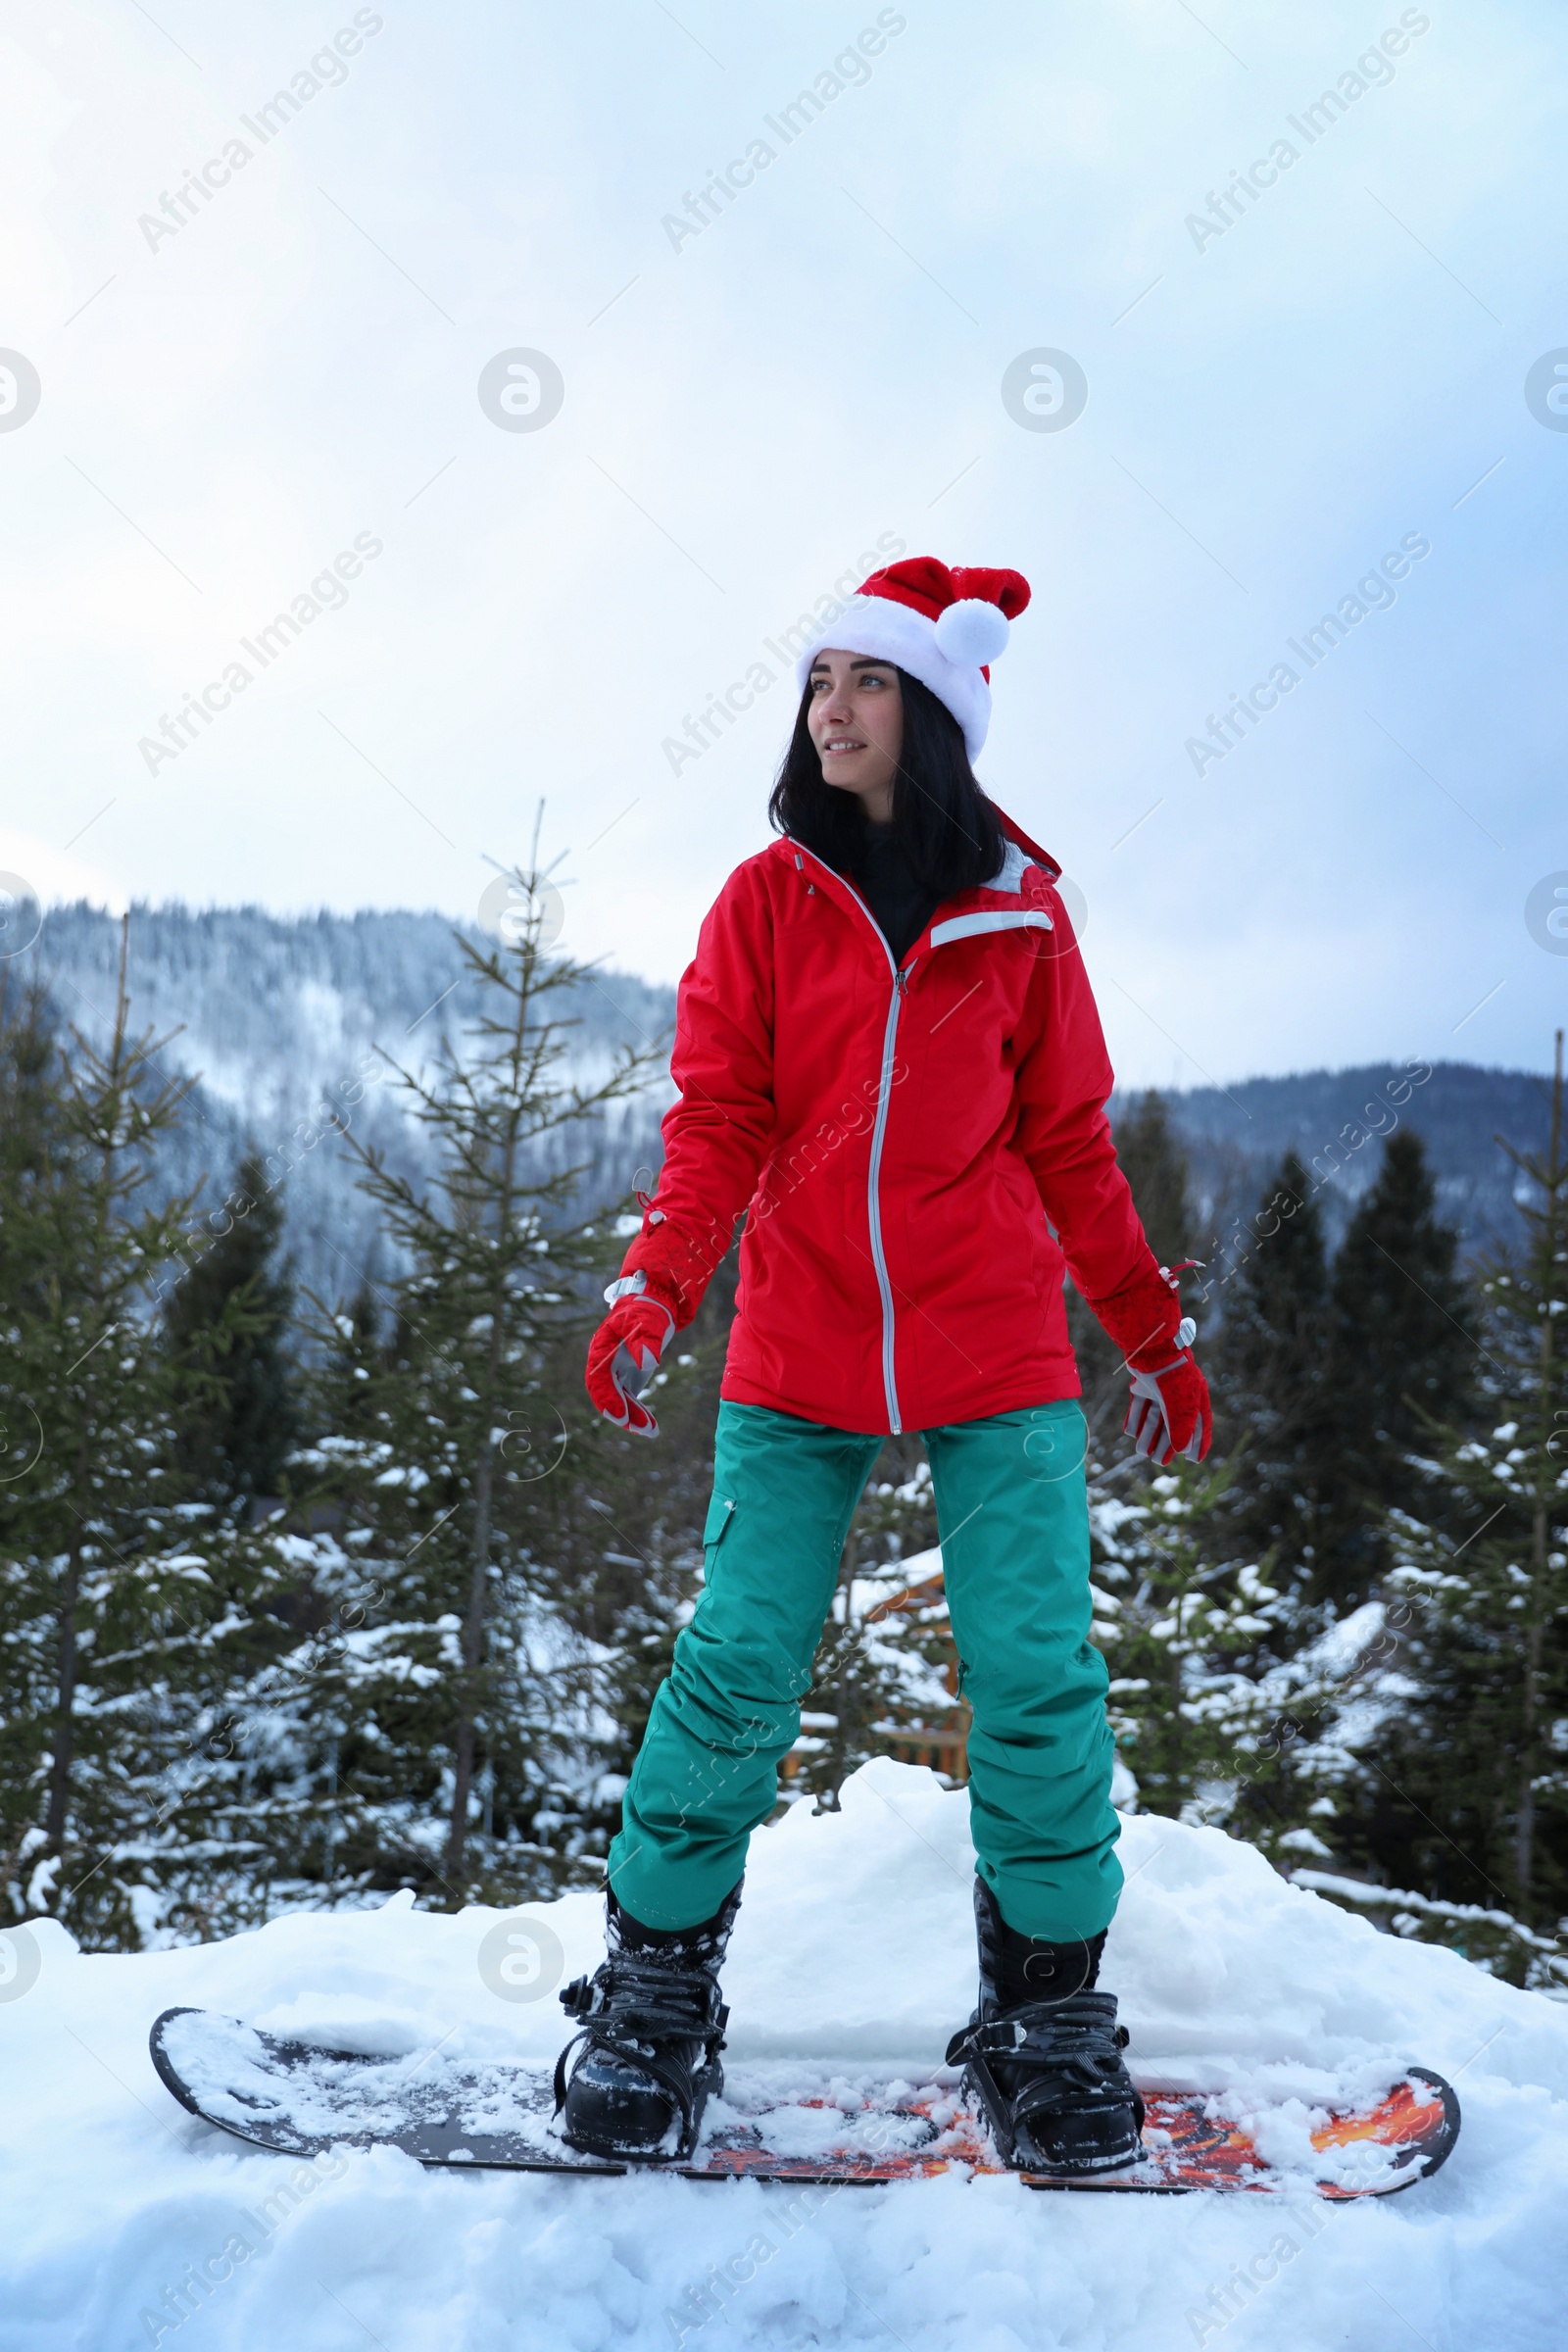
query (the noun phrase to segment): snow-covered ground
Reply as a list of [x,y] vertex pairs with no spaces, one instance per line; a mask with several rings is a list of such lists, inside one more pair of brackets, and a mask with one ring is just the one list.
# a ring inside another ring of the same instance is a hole
[[[1130,2199],[1031,2193],[1009,2179],[820,2191],[802,2226],[761,2237],[777,2189],[757,2183],[431,2174],[392,2151],[339,2154],[310,2171],[232,2141],[180,2111],[152,2072],[146,2031],[163,2007],[189,2003],[371,2049],[546,2057],[564,2036],[553,1985],[597,1960],[599,1905],[585,1894],[532,1910],[550,1928],[543,1976],[510,1985],[481,1948],[501,1914],[419,1915],[398,1897],[377,1913],[292,1916],[227,1942],[144,1956],[79,1956],[53,1922],[34,1927],[39,1966],[0,1984],[0,2346],[45,2352],[112,2352],[177,2343],[181,2352],[496,2352],[906,2346],[906,2352],[1128,2351],[1225,2342],[1225,2351],[1549,2352],[1568,2324],[1568,2007],[1501,1985],[1446,1952],[1395,1939],[1279,1878],[1257,1854],[1218,1833],[1137,1816],[1124,1824],[1127,1891],[1111,1936],[1104,1981],[1121,1995],[1135,2071],[1147,2082],[1319,2098],[1389,2055],[1429,2064],[1457,2083],[1465,2116],[1459,2147],[1438,2178],[1395,2198],[1333,2208],[1249,2196]],[[967,1803],[922,1771],[879,1760],[847,1784],[842,1814],[816,1818],[803,1804],[756,1840],[727,1980],[733,2061],[808,2055],[931,2067],[973,1993]],[[1268,2255],[1285,2220],[1302,2212],[1291,2256]],[[1253,2262],[1266,2279],[1246,2298],[1224,2290]],[[705,2325],[695,2295],[729,2277]]]

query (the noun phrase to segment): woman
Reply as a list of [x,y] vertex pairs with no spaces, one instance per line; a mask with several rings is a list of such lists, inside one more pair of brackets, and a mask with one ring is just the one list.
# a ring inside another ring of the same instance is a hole
[[632,1433],[656,1434],[640,1395],[671,1335],[688,1324],[744,1210],[739,1292],[722,1388],[703,1594],[656,1700],[609,1859],[607,1962],[561,1996],[584,2027],[557,2069],[564,2134],[577,2146],[621,2159],[689,2153],[706,2097],[721,2082],[718,1972],[737,1908],[749,1833],[770,1813],[856,1503],[888,1433],[921,1430],[932,1469],[951,1619],[967,1701],[980,1980],[977,2012],[950,2046],[1008,2163],[1065,2175],[1114,2169],[1137,2153],[1143,2109],[1123,2064],[1114,1995],[1093,1989],[1119,1885],[1104,1662],[1091,1644],[1084,1423],[1062,1298],[1063,1261],[1133,1372],[1129,1430],[1151,1459],[1207,1451],[1209,1404],[1172,1275],[1155,1263],[1117,1163],[1103,1107],[1113,1078],[1053,861],[986,799],[971,770],[990,717],[989,668],[1030,594],[1016,571],[950,568],[926,557],[879,569],[800,659],[802,705],[769,808],[779,838],[734,872],[707,919],[680,992],[663,1172],[588,1355],[587,1386],[598,1409]]

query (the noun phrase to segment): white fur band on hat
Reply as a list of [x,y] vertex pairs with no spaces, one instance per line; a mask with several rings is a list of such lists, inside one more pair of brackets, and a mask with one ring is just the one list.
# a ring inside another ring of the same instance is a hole
[[971,762],[978,757],[987,736],[992,707],[991,689],[980,668],[1005,646],[1008,624],[997,606],[967,598],[949,606],[934,621],[906,605],[884,596],[858,596],[850,600],[835,618],[823,626],[795,663],[800,692],[805,693],[814,659],[825,649],[881,657],[909,673],[930,689],[958,721]]

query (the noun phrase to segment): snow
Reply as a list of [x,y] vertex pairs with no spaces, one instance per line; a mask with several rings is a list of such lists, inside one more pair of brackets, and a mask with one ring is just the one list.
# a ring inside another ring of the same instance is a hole
[[[794,2192],[759,2183],[427,2173],[396,2152],[340,2150],[309,2163],[247,2149],[179,2110],[152,2072],[146,2032],[162,2008],[191,2003],[335,2046],[475,2060],[552,2057],[567,2032],[552,1992],[599,1957],[599,1902],[587,1893],[529,1907],[549,1968],[498,1971],[495,1911],[424,1915],[397,1896],[377,1912],[291,1915],[225,1942],[134,1956],[78,1954],[56,1922],[33,1923],[37,1962],[0,1982],[4,2231],[0,2235],[0,2345],[4,2352],[122,2352],[158,2343],[210,2352],[340,2352],[363,2345],[466,2352],[906,2346],[908,2352],[1149,2352],[1228,2338],[1227,2352],[1555,2347],[1568,2284],[1568,2006],[1505,1986],[1447,1951],[1396,1938],[1281,1878],[1253,1850],[1216,1831],[1140,1815],[1123,1822],[1126,1893],[1110,1938],[1103,1982],[1120,1994],[1135,2072],[1149,2084],[1210,2091],[1238,2116],[1268,2100],[1275,2154],[1291,2161],[1325,2103],[1421,2061],[1456,2082],[1465,2114],[1459,2147],[1437,2178],[1390,2200],[1330,2208],[1304,2198],[1051,2196],[1003,2179]],[[732,2063],[878,2065],[927,2075],[973,1996],[967,1802],[923,1771],[879,1759],[846,1784],[842,1813],[817,1816],[802,1803],[757,1838],[726,1980]],[[1209,2300],[1251,2264],[1267,2277],[1250,2302]],[[706,2326],[693,2298],[729,2270]],[[237,2262],[221,2249],[248,2231],[256,2250]]]
[[1367,1602],[1335,1624],[1300,1655],[1299,1664],[1326,1677],[1348,1678],[1385,1632],[1386,1608],[1382,1601]]

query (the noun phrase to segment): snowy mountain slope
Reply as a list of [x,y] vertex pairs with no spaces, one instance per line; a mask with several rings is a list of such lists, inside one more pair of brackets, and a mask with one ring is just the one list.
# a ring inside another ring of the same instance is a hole
[[[1458,2149],[1436,2180],[1390,2201],[1332,2209],[1298,2199],[1051,2197],[1004,2180],[816,2192],[805,2209],[763,2184],[426,2175],[398,2154],[348,2152],[311,2168],[245,2149],[183,2114],[157,2082],[145,2050],[151,2018],[176,2002],[219,2007],[270,2027],[383,2049],[549,2058],[565,2034],[553,1987],[599,1956],[598,1902],[581,1894],[530,1911],[560,1941],[532,1999],[501,1998],[481,1975],[479,1946],[496,1913],[298,1915],[227,1942],[144,1956],[78,1956],[54,1923],[39,1924],[37,1982],[0,2005],[0,2149],[7,2225],[0,2245],[0,2345],[8,2352],[118,2352],[174,2342],[223,2352],[336,2352],[350,2346],[475,2352],[904,2344],[907,2352],[1148,2352],[1219,2340],[1288,2352],[1425,2343],[1434,2352],[1544,2352],[1559,2343],[1568,2268],[1560,2223],[1568,2188],[1568,2009],[1500,1984],[1446,1951],[1396,1940],[1280,1880],[1258,1855],[1218,1834],[1141,1815],[1123,1825],[1128,1887],[1106,1957],[1144,2080],[1322,2099],[1391,2056],[1427,2061],[1457,2082],[1466,2118]],[[854,1776],[838,1816],[798,1807],[756,1840],[729,1971],[732,2063],[801,2057],[933,2064],[972,1995],[968,1805],[922,1771],[880,1760]]]
[[1430,1063],[1413,1056],[1397,1062],[1249,1079],[1232,1088],[1197,1087],[1168,1098],[1209,1217],[1221,1229],[1237,1208],[1245,1215],[1287,1149],[1296,1151],[1322,1204],[1327,1241],[1336,1248],[1361,1197],[1375,1182],[1382,1156],[1377,1140],[1401,1123],[1422,1135],[1436,1182],[1439,1214],[1457,1229],[1469,1249],[1518,1239],[1515,1201],[1518,1174],[1498,1140],[1499,1133],[1523,1151],[1542,1149],[1548,1110],[1545,1083],[1527,1071],[1489,1068],[1450,1060]]
[[[459,1040],[474,1018],[477,998],[448,917],[413,911],[282,918],[252,906],[202,910],[171,906],[131,908],[127,974],[133,1032],[171,1038],[159,1067],[198,1077],[180,1127],[161,1145],[161,1179],[171,1192],[189,1190],[206,1173],[203,1207],[221,1204],[241,1153],[253,1147],[285,1196],[289,1245],[302,1283],[327,1299],[352,1297],[364,1272],[388,1275],[372,1213],[355,1189],[355,1167],[330,1123],[335,1117],[414,1179],[432,1171],[427,1135],[404,1110],[377,1048],[414,1073],[427,1075],[443,1036]],[[35,974],[50,987],[61,1018],[101,1048],[112,1029],[121,925],[97,908],[77,905],[48,909],[35,945],[10,966],[24,981]],[[563,1071],[588,1084],[608,1074],[619,1046],[651,1047],[673,1022],[673,994],[607,970],[556,1006],[572,1023]],[[656,1165],[666,1087],[613,1108],[590,1146],[580,1134],[562,1141],[564,1159],[596,1163],[583,1192],[594,1200],[624,1199],[640,1164]],[[477,922],[466,928],[477,944],[490,945]]]

